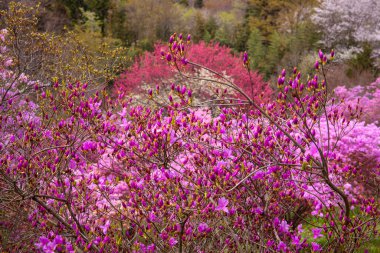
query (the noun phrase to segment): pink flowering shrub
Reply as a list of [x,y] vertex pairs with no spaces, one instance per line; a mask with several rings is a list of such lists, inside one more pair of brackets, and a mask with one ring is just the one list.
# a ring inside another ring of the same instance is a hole
[[367,86],[356,86],[352,88],[347,88],[343,86],[340,86],[335,89],[334,92],[337,97],[344,100],[347,106],[355,107],[357,105],[363,108],[363,112],[362,119],[369,123],[380,123],[380,76],[376,81]]
[[[86,83],[44,85],[29,81],[9,68],[2,64],[1,99],[0,198],[0,229],[3,249],[12,252],[143,252],[213,252],[218,251],[241,252],[275,252],[328,251],[354,252],[365,242],[376,235],[379,218],[379,195],[366,193],[356,163],[351,160],[352,152],[345,145],[364,146],[348,134],[367,136],[362,130],[379,131],[375,125],[359,125],[360,108],[347,115],[334,108],[339,105],[328,100],[324,81],[315,76],[303,83],[297,70],[288,75],[284,70],[279,78],[277,100],[261,105],[237,85],[222,78],[220,84],[227,85],[239,95],[236,99],[224,99],[215,117],[207,107],[192,107],[193,93],[185,86],[175,86],[159,107],[133,106],[120,99],[110,99],[104,92],[88,95]],[[195,64],[185,58],[180,36],[172,36],[164,61],[182,71],[182,63],[187,69]],[[161,91],[160,86],[148,92],[148,97],[153,100]],[[363,147],[363,152],[370,151],[377,156],[374,142]],[[368,170],[369,177],[375,177],[374,171]],[[243,63],[247,65],[248,59],[243,57]],[[173,48],[175,41],[179,49]]]
[[[192,80],[180,75],[176,69],[170,67],[166,62],[161,60],[160,57],[167,57],[161,53],[168,47],[163,44],[156,44],[154,52],[146,52],[126,71],[120,77],[115,83],[117,91],[122,92],[126,95],[134,94],[138,94],[156,86],[156,84],[161,84],[161,90],[170,87],[172,83],[180,84],[183,83],[194,91],[195,97],[208,97],[217,93],[215,86],[215,82],[213,88],[204,81],[199,80],[200,77],[218,81],[222,78],[213,73],[194,65],[188,65],[181,69],[184,73],[197,78]],[[248,73],[242,63],[240,57],[231,54],[231,49],[217,44],[207,44],[203,41],[198,44],[192,44],[186,45],[188,57],[185,61],[190,61],[195,62],[200,65],[205,66],[216,72],[221,73],[223,77],[233,81],[238,87],[245,91],[251,96],[260,99],[260,101],[267,101],[270,97],[272,92],[268,85],[263,81],[261,76],[256,72]],[[219,88],[221,92],[228,87]]]

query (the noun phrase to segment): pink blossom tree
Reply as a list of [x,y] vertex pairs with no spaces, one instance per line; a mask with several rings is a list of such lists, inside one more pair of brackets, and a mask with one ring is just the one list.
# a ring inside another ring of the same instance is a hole
[[[251,96],[266,102],[270,97],[272,92],[268,84],[263,81],[261,76],[255,71],[248,73],[242,63],[239,56],[234,56],[229,48],[218,44],[207,44],[203,41],[198,44],[189,44],[185,46],[189,57],[185,60],[196,62],[198,65],[193,64],[181,69],[183,73],[190,76],[182,75],[177,71],[166,64],[160,57],[167,57],[161,53],[165,49],[166,45],[162,44],[156,44],[154,52],[146,52],[140,58],[136,60],[135,64],[125,71],[115,83],[116,88],[118,92],[122,92],[127,95],[140,96],[147,93],[143,92],[153,88],[158,84],[161,84],[162,93],[166,97],[170,90],[171,84],[175,83],[180,85],[184,84],[193,90],[194,97],[201,100],[218,97],[227,87],[222,87],[218,86],[216,81],[226,78],[236,84]],[[221,76],[215,75],[215,73],[221,73]],[[205,66],[208,68],[200,68],[200,66]],[[229,90],[230,94],[234,92]]]

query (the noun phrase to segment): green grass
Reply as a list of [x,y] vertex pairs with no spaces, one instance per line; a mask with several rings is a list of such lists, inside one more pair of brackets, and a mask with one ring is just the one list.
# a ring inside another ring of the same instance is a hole
[[380,253],[380,238],[377,238],[370,241],[364,245],[363,246],[358,252],[364,252],[366,248],[370,253]]

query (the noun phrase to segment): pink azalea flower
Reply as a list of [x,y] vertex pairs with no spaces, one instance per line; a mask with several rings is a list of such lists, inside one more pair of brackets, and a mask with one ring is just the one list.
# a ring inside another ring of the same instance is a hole
[[312,249],[314,252],[318,252],[322,250],[322,248],[318,243],[312,242],[311,245],[312,245]]
[[321,234],[322,229],[317,228],[313,228],[315,229],[312,229],[313,237],[315,239],[322,237],[324,236]]
[[171,237],[169,240],[169,245],[172,247],[178,243],[178,242],[175,238]]
[[99,226],[99,227],[102,231],[105,235],[106,234],[108,230],[108,229],[110,226],[110,222],[108,219],[105,224],[103,225],[105,226]]
[[287,248],[287,246],[284,242],[280,241],[280,243],[278,245],[277,250],[282,252],[286,252]]
[[5,59],[4,66],[7,67],[8,67],[12,65],[13,61],[12,59],[7,59],[6,61]]
[[288,223],[284,220],[281,220],[283,221],[279,224],[279,228],[280,232],[281,232],[285,233],[289,231],[289,227],[290,227]]
[[227,213],[228,213],[228,209],[227,206],[229,202],[226,198],[222,197],[223,198],[219,198],[218,202],[218,206],[214,209],[217,211],[223,211]]
[[206,232],[208,232],[209,228],[209,226],[205,223],[200,223],[198,227],[198,231],[201,233]]

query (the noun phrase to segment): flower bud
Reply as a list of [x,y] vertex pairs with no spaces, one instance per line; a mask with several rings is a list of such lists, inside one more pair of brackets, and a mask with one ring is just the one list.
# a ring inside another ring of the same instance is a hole
[[298,86],[298,80],[294,80],[294,81],[291,86],[292,86],[292,89],[296,89]]
[[172,59],[172,57],[170,53],[169,53],[166,55],[166,59],[169,63]]
[[323,51],[322,53],[321,48],[318,53],[318,55],[321,61],[323,60],[324,56]]
[[248,63],[248,53],[246,52],[244,52],[243,57],[243,61],[244,65],[247,65]]
[[183,65],[187,65],[188,61],[184,56],[183,58],[182,56],[181,61]]
[[278,85],[280,85],[284,84],[285,80],[285,78],[280,76],[278,79]]
[[184,95],[187,89],[186,90],[186,86],[183,86],[181,90],[181,94]]
[[330,55],[331,59],[333,59],[335,55],[334,49],[332,49]]
[[187,36],[187,40],[189,43],[191,39],[191,35],[189,33]]
[[314,67],[317,71],[319,68],[319,61],[317,60],[314,65]]

